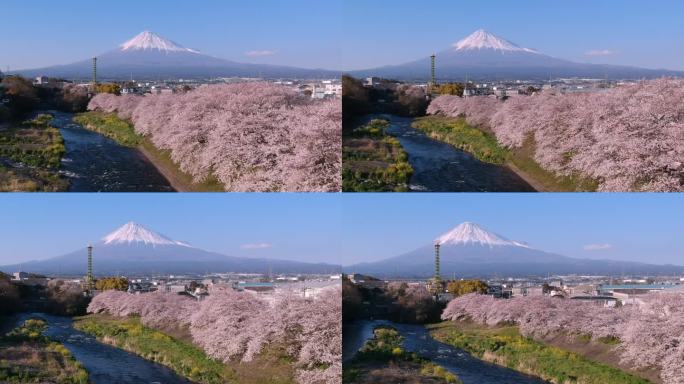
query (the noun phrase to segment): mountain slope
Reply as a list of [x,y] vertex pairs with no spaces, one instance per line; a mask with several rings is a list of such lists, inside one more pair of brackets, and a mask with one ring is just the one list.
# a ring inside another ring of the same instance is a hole
[[[548,274],[581,274],[604,275],[639,274],[668,274],[684,272],[684,266],[658,265],[610,260],[576,259],[535,249],[522,242],[512,241],[472,223],[465,222],[434,240],[440,244],[441,273],[445,277],[450,278],[454,275],[460,278],[469,277],[506,276],[544,276]],[[349,273],[359,273],[383,277],[426,278],[434,275],[434,245],[430,244],[401,255],[376,262],[358,264],[342,268]]]
[[[270,271],[274,273],[328,273],[339,272],[340,266],[321,263],[306,263],[286,260],[234,257],[203,250],[154,232],[138,224],[130,222],[126,224],[108,235],[93,245],[93,270],[96,275],[127,274],[173,274],[219,272],[266,273]],[[34,273],[68,275],[84,275],[87,267],[87,250],[83,248],[68,254],[45,260],[34,261],[17,265],[1,266],[0,270],[13,272],[20,270]]]
[[[340,72],[318,69],[308,69],[285,66],[258,64],[240,63],[213,57],[175,43],[149,31],[145,31],[122,44],[117,48],[97,56],[97,70],[99,79],[129,79],[131,76],[137,80],[168,78],[182,78],[245,77],[281,78],[285,77],[300,78],[317,78],[338,76]],[[42,76],[83,79],[90,79],[92,75],[92,58],[74,63],[43,68],[22,70],[16,72],[27,77]]]
[[[684,72],[659,69],[647,69],[625,66],[577,63],[545,55],[533,49],[523,47],[483,30],[479,30],[457,42],[449,49],[436,53],[436,73],[438,80],[463,80],[467,76],[469,80],[516,79],[545,79],[563,77],[602,78],[653,78],[667,75],[676,76],[684,76]],[[427,54],[425,58],[402,64],[349,72],[354,76],[376,76],[404,80],[414,80],[427,81],[430,74],[430,59]]]

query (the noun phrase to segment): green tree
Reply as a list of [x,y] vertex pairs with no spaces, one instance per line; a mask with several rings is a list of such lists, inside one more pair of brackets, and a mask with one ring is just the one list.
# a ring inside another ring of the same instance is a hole
[[18,118],[32,112],[39,102],[38,92],[30,80],[24,78],[19,76],[6,76],[0,84],[0,88],[4,88],[6,97],[9,101],[8,107],[13,118]]
[[459,83],[445,83],[447,84],[438,85],[437,88],[437,92],[441,95],[450,95],[463,96],[463,92],[464,88],[463,84]]
[[129,282],[126,278],[118,277],[108,277],[97,280],[95,285],[96,289],[101,291],[112,290],[126,291],[128,288]]
[[99,84],[95,85],[94,90],[97,93],[107,93],[111,94],[120,95],[121,88],[120,85],[111,83],[102,83],[104,84]]
[[447,287],[448,292],[456,296],[461,296],[470,293],[476,293],[483,294],[487,293],[488,289],[488,285],[484,282],[480,280],[458,280],[448,282]]
[[363,86],[362,81],[347,75],[343,75],[342,78],[343,93],[342,97],[343,109],[343,118],[346,120],[368,113],[372,112],[372,106],[370,98],[370,90]]

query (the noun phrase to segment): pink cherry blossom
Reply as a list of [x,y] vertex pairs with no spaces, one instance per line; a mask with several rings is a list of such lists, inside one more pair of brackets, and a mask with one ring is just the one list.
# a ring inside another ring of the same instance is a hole
[[241,83],[237,84],[204,86],[186,93],[147,96],[98,94],[90,102],[89,109],[117,113],[119,117],[130,120],[138,133],[147,136],[157,148],[170,151],[171,159],[199,183],[212,176],[218,179],[228,191],[339,191],[341,187],[341,102],[337,100],[314,100],[300,95],[291,88],[265,83]]
[[684,191],[684,104],[680,103],[684,97],[684,80],[663,78],[626,85],[600,92],[563,94],[549,90],[533,96],[518,96],[502,101],[487,97],[439,96],[428,106],[428,113],[455,117],[463,115],[468,123],[492,130],[502,146],[513,148],[521,147],[527,138],[533,138],[536,147],[534,158],[543,168],[561,175],[579,174],[597,180],[601,191]]

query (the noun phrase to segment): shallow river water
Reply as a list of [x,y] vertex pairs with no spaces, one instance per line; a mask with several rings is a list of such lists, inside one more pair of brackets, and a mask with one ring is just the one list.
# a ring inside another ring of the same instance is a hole
[[176,375],[173,371],[163,366],[139,357],[123,350],[98,342],[95,338],[73,328],[71,318],[41,314],[22,314],[15,325],[20,326],[27,318],[42,318],[49,324],[45,335],[63,344],[83,366],[89,373],[90,383],[97,384],[181,384],[192,383]]
[[455,374],[466,384],[542,384],[547,383],[540,379],[518,373],[518,372],[483,361],[476,358],[464,351],[433,339],[426,328],[422,325],[400,324],[382,320],[362,320],[344,325],[343,352],[343,361],[348,361],[353,358],[360,347],[373,336],[373,329],[381,325],[388,325],[395,329],[405,338],[403,348],[410,352],[415,352],[420,356],[442,366],[449,371]]
[[535,189],[508,167],[481,162],[469,153],[458,149],[446,143],[430,138],[421,131],[411,127],[412,118],[386,114],[368,115],[362,124],[374,118],[383,118],[389,121],[390,125],[386,132],[398,139],[409,157],[409,162],[414,169],[414,173],[411,180],[411,190],[418,191],[451,192],[533,192]]
[[68,178],[70,183],[69,191],[76,192],[166,192],[174,191],[169,182],[141,152],[134,148],[125,147],[98,133],[86,129],[73,121],[74,114],[50,111],[54,118],[51,124],[60,130],[65,143],[66,153],[63,157],[60,172]]

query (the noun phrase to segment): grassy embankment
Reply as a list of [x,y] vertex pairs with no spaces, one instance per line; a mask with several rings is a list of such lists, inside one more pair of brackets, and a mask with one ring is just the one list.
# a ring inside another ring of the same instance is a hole
[[49,125],[52,119],[50,115],[42,114],[33,119],[22,123],[10,124],[0,128],[0,192],[13,191],[44,191],[48,192],[59,191],[65,191],[68,187],[68,182],[58,174],[61,159],[65,152],[64,142],[59,130]]
[[[471,322],[446,322],[427,326],[436,340],[462,349],[481,359],[558,384],[580,383],[585,384],[644,384],[650,381],[626,372],[608,364],[595,361],[586,357],[588,351],[597,349],[588,338],[580,341],[586,346],[583,350],[575,348],[574,352],[563,348],[531,339],[521,335],[517,326],[505,325],[493,327],[478,325]],[[614,344],[615,340],[604,340],[604,347],[599,349],[608,350],[610,345]]]
[[374,329],[374,338],[366,342],[352,362],[344,367],[343,376],[343,382],[359,384],[406,382],[426,384],[443,383],[461,383],[457,376],[438,365],[419,357],[414,353],[408,353],[401,348],[403,338],[395,329],[384,327]]
[[120,119],[115,113],[88,112],[77,115],[73,120],[88,129],[92,130],[112,139],[121,145],[135,148],[145,155],[166,178],[176,190],[192,192],[214,192],[224,191],[224,187],[215,177],[211,176],[201,183],[194,182],[192,176],[182,171],[176,163],[171,159],[170,151],[157,149],[149,138],[136,133],[133,126],[130,122]]
[[408,185],[414,170],[408,162],[408,156],[397,139],[385,134],[385,130],[390,124],[385,120],[375,119],[343,136],[343,192],[389,192],[394,191],[399,192],[408,191]]
[[0,338],[0,383],[45,383],[68,384],[88,384],[88,373],[63,345],[50,339],[42,334],[46,327],[46,323],[39,319],[28,319],[22,326],[17,328]]
[[168,367],[179,375],[201,384],[226,384],[230,383],[251,384],[265,383],[280,384],[290,384],[295,382],[294,377],[293,360],[285,355],[285,350],[272,349],[260,355],[250,362],[242,363],[225,363],[210,358],[199,348],[192,344],[188,329],[169,329],[164,332],[143,326],[137,316],[123,319],[102,315],[89,315],[76,318],[74,324],[75,328],[94,336],[100,341],[125,350]]
[[462,118],[452,118],[441,116],[429,116],[415,119],[413,127],[423,131],[434,139],[445,142],[472,154],[481,161],[489,163],[507,166],[517,173],[539,191],[595,191],[599,184],[595,181],[578,175],[564,176],[559,176],[542,168],[534,159],[535,145],[533,136],[528,137],[520,148],[508,149],[499,145],[494,135],[490,132],[480,128],[471,126]]

